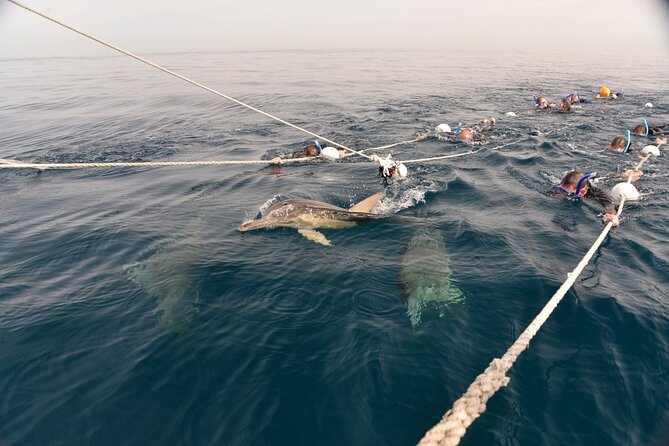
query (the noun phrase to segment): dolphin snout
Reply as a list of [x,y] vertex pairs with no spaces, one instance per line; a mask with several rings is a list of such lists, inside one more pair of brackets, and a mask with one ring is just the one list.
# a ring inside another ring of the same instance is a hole
[[263,219],[255,219],[257,220],[252,220],[244,223],[239,227],[239,231],[244,232],[253,230],[267,227],[267,222],[262,220]]

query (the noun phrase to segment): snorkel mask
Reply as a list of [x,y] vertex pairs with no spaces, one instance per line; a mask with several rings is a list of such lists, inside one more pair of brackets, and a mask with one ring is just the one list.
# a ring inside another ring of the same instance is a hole
[[595,177],[598,174],[595,172],[590,172],[592,173],[587,173],[580,178],[577,184],[575,192],[570,192],[566,190],[560,185],[554,186],[554,189],[558,192],[566,196],[573,197],[579,197],[581,192],[586,184],[587,181]]
[[[570,94],[564,97],[563,96],[563,100],[568,100],[571,102],[575,96],[576,97],[578,98],[578,93],[576,92],[574,92]],[[577,103],[581,101],[577,99]]]
[[627,153],[631,145],[631,134],[630,130],[626,130],[627,143],[625,149],[621,152],[623,153]]

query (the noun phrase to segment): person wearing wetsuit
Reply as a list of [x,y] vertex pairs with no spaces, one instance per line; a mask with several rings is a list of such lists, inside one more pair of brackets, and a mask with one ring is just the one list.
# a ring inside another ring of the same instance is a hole
[[636,126],[632,131],[635,135],[644,136],[669,136],[669,124],[665,124],[660,126],[650,126],[644,118],[642,121],[643,123]]
[[[602,206],[604,214],[603,219],[604,223],[612,222],[614,227],[619,225],[619,218],[616,213],[616,209],[613,200],[609,194],[601,189],[595,188],[589,180],[596,175],[593,173],[584,173],[581,171],[572,171],[564,176],[559,185],[554,186],[552,190],[552,195],[567,198],[574,198],[583,197],[593,200]],[[643,173],[639,170],[629,170],[622,174],[626,178],[632,176],[632,181],[638,180]]]

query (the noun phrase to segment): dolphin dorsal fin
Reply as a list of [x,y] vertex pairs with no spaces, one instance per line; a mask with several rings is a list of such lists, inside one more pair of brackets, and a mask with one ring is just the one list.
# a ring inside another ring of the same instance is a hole
[[349,211],[356,212],[362,212],[369,213],[380,200],[385,196],[385,192],[378,192],[373,195],[365,199],[351,207]]

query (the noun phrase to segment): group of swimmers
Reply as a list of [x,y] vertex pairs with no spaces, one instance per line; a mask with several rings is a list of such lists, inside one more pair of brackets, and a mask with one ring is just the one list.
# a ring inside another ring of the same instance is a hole
[[[591,102],[590,98],[579,95],[578,92],[573,92],[561,99],[559,103],[552,103],[544,96],[534,96],[534,105],[537,110],[556,110],[562,112],[573,112],[573,105]],[[615,100],[624,97],[624,90],[613,94],[607,86],[602,86],[595,99],[610,99]]]
[[[603,207],[603,222],[611,222],[613,226],[619,226],[619,221],[613,200],[609,194],[594,186],[594,179],[596,174],[575,170],[566,174],[562,179],[559,184],[554,186],[550,193],[556,196],[572,199],[585,198],[593,199]],[[416,135],[415,141],[434,139],[469,143],[486,138],[494,128],[496,124],[496,118],[486,118],[474,125],[465,128],[459,123],[454,132],[448,124],[441,124],[432,131]],[[665,136],[669,136],[669,124],[650,126],[644,118],[641,123],[630,130],[626,130],[627,137],[619,136],[615,137],[607,149],[627,153],[632,148],[632,135],[650,138],[655,137],[651,144],[658,148],[663,144],[667,143]],[[324,148],[316,141],[292,154],[292,158],[312,157],[325,156],[331,159],[343,158],[349,155],[345,150],[328,147]],[[567,112],[572,110],[572,105],[590,102],[590,98],[585,98],[574,92],[563,98],[558,105],[550,103],[544,96],[535,97],[535,107],[540,110],[551,109]],[[625,171],[622,175],[624,179],[634,183],[643,175],[642,171],[636,169]],[[606,98],[617,99],[623,96],[623,93],[611,93],[609,88],[604,86],[596,97],[597,99]],[[274,164],[282,164],[282,157],[275,157],[270,161]]]
[[626,136],[617,136],[613,138],[610,145],[605,149],[626,153],[633,150],[632,141],[632,136],[639,136],[649,138],[654,137],[656,138],[648,143],[657,147],[667,143],[666,136],[669,136],[669,124],[666,124],[658,126],[650,126],[646,119],[642,119],[642,124],[636,125],[631,131],[626,129]]

